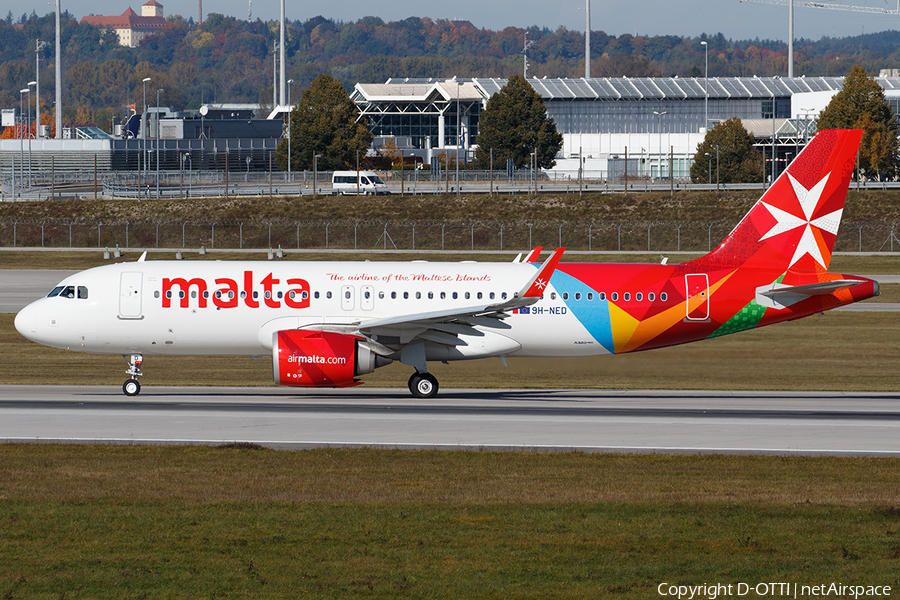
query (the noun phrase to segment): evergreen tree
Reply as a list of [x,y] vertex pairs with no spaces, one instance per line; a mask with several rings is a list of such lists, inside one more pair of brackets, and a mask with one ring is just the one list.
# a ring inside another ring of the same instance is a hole
[[762,181],[763,154],[753,147],[754,138],[743,126],[740,119],[735,117],[720,123],[708,131],[702,143],[698,147],[690,170],[691,182],[696,183],[706,183],[711,179],[716,180],[716,159],[718,151],[718,180],[722,183],[741,183]]
[[874,79],[867,76],[864,67],[856,64],[845,78],[843,89],[835,95],[819,116],[818,129],[827,129],[850,128],[864,130],[859,152],[859,170],[868,178],[892,177],[896,175],[900,156],[900,144],[898,144],[898,126],[882,88]]
[[[338,170],[351,167],[355,169],[357,153],[362,157],[366,152],[373,138],[364,121],[357,121],[358,111],[340,83],[328,74],[320,74],[302,94],[300,101],[290,114],[290,146],[292,170],[313,170],[313,154],[322,155],[317,164],[319,170]],[[279,143],[275,156],[276,164],[283,170],[287,170],[288,139],[284,139]]]
[[495,166],[505,164],[507,159],[513,159],[515,168],[527,167],[530,163],[532,152],[537,151],[538,168],[549,169],[555,165],[555,157],[562,147],[563,140],[552,119],[548,118],[543,100],[524,77],[516,75],[510,78],[505,86],[488,100],[487,106],[481,114],[477,139],[476,164],[481,169],[489,168],[491,148]]

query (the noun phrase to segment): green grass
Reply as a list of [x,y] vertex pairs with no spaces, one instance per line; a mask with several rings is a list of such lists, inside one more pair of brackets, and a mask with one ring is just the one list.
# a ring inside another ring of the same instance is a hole
[[896,586],[900,538],[900,463],[894,459],[651,456],[352,450],[279,451],[194,447],[96,447],[0,445],[0,594],[7,598],[333,598],[353,596],[379,598],[649,598],[663,581],[686,584],[785,581],[808,584],[835,581]]

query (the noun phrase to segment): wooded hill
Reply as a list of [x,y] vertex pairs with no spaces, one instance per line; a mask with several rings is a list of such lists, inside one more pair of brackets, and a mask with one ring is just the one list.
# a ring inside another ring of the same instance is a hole
[[[63,14],[62,41],[64,60],[64,121],[68,124],[95,124],[108,129],[113,116],[120,123],[127,104],[143,104],[141,79],[153,78],[147,101],[155,102],[155,89],[163,88],[162,103],[175,109],[197,108],[204,102],[272,102],[273,44],[278,38],[278,22],[248,21],[211,13],[201,25],[177,15],[169,16],[165,31],[144,39],[140,47],[132,49],[117,45],[114,35],[78,21],[69,12]],[[497,31],[476,28],[468,23],[413,17],[392,23],[368,16],[352,23],[318,18],[287,23],[287,75],[295,81],[294,98],[320,73],[328,72],[350,90],[356,82],[381,82],[390,77],[505,77],[522,72],[522,48],[526,30],[512,27]],[[701,37],[612,35],[592,31],[592,75],[600,77],[703,76],[704,61],[703,39],[709,42],[709,76],[768,76],[786,73],[787,50],[784,42],[769,40],[729,40],[721,34]],[[811,76],[845,74],[853,64],[861,64],[871,73],[900,66],[900,32],[894,31],[850,37],[795,41],[795,73]],[[54,40],[54,14],[22,16],[16,21],[11,12],[0,23],[0,107],[18,106],[18,90],[34,79],[35,39]],[[526,31],[534,44],[528,54],[530,77],[579,77],[583,75],[584,34],[561,27],[554,30],[533,26]],[[54,96],[53,43],[41,52],[41,100],[50,106]]]

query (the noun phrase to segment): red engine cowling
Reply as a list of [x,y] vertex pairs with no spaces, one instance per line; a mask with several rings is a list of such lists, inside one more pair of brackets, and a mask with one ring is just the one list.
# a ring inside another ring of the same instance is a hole
[[372,372],[379,363],[387,364],[391,361],[377,356],[365,345],[360,343],[364,338],[352,335],[330,332],[303,330],[283,330],[275,333],[273,343],[273,374],[275,383],[282,386],[301,387],[347,387],[362,384],[354,376]]

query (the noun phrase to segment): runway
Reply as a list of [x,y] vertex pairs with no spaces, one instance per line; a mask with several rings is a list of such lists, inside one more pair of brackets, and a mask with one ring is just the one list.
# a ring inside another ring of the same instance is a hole
[[134,444],[217,444],[241,441],[282,449],[332,447],[656,453],[711,453],[793,455],[900,456],[900,393],[566,390],[500,390],[446,389],[434,400],[416,400],[400,389],[317,390],[303,394],[281,388],[145,387],[140,396],[129,399],[113,386],[28,386],[0,385],[0,442],[52,442]]

